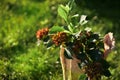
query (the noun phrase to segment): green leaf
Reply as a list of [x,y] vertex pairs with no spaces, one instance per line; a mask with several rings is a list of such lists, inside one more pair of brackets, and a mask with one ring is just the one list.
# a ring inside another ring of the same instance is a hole
[[[94,50],[89,50],[87,53],[92,60],[95,61],[101,61],[99,60],[103,61],[101,60],[102,58],[102,54],[99,49],[92,49]],[[102,63],[104,62],[100,62]],[[103,65],[104,65],[105,64],[103,64]]]
[[79,68],[81,69],[86,66],[86,63],[85,62],[81,62],[79,63],[78,64]]
[[98,46],[103,49],[104,48],[104,44],[103,41],[99,41],[97,44],[97,46]]
[[63,7],[68,14],[70,10],[70,9],[68,5],[64,6],[66,7]]
[[102,59],[99,61],[101,62],[104,69],[108,69],[110,66],[110,65],[106,60]]
[[60,32],[66,30],[62,27],[58,26],[54,26],[50,29],[49,33],[52,33],[50,34]]
[[46,45],[47,49],[49,49],[53,46],[53,42],[51,41],[49,41]]
[[62,17],[65,21],[67,21],[67,17],[68,11],[69,11],[67,5],[66,7],[62,5],[61,4],[58,8],[58,16],[59,14],[61,18]]
[[66,58],[71,59],[72,59],[72,54],[70,49],[66,48],[65,47],[65,51],[64,54]]
[[87,23],[88,21],[86,19],[87,16],[85,15],[81,15],[80,22],[81,25],[83,25]]
[[78,63],[79,68],[82,69],[81,64],[82,63]]
[[76,55],[77,57],[76,58],[82,61],[84,61],[85,60],[87,56],[86,57],[85,53],[77,53]]
[[87,76],[85,74],[81,74],[79,78],[79,80],[86,80]]
[[109,70],[104,70],[103,74],[107,77],[111,76],[111,74]]
[[67,30],[64,30],[65,33],[67,33],[71,34],[71,32]]
[[50,38],[49,36],[45,36],[43,39],[44,42],[48,42]]
[[90,27],[86,27],[85,30],[85,31],[90,32],[92,29]]
[[68,24],[68,28],[70,32],[74,32],[73,31],[72,25],[73,26],[71,22],[69,26]]

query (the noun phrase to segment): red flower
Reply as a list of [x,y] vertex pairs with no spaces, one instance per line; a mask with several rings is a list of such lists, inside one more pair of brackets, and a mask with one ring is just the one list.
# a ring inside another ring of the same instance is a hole
[[37,39],[42,39],[43,37],[44,36],[48,34],[49,30],[48,28],[45,28],[38,30],[36,34]]

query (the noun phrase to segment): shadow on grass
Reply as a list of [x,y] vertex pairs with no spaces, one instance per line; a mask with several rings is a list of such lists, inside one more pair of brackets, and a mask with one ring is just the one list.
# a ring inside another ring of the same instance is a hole
[[111,0],[87,0],[81,1],[83,0],[79,1],[81,0],[76,0],[76,4],[81,7],[81,6],[87,8],[91,10],[94,10],[98,15],[99,16],[103,17],[108,18],[114,21],[114,20],[118,20],[120,17],[119,13],[120,15],[120,1],[118,0],[113,0],[115,1]]
[[115,33],[117,39],[120,40],[120,38],[118,37],[120,37],[119,33],[120,27],[119,28],[120,24],[120,0],[113,0],[115,1],[111,0],[75,0],[77,5],[78,6],[84,10],[85,9],[90,9],[88,10],[93,11],[93,14],[91,14],[95,16],[96,14],[98,17],[107,19],[111,21],[113,25],[111,29],[106,29],[105,32],[107,32],[111,31]]

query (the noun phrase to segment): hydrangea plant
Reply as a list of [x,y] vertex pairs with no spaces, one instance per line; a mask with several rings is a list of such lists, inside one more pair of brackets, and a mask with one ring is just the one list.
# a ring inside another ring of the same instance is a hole
[[[97,33],[92,31],[91,28],[80,28],[89,21],[86,20],[86,15],[81,15],[81,18],[79,14],[72,15],[70,14],[71,12],[74,8],[72,8],[73,4],[74,4],[74,0],[71,1],[70,0],[68,4],[64,6],[65,5],[59,5],[58,10],[58,15],[65,21],[66,25],[60,26],[54,26],[50,28],[44,28],[37,31],[36,36],[39,41],[43,41],[45,45],[49,48],[50,47],[52,47],[57,48],[53,46],[61,47],[59,46],[61,46],[65,49],[64,56],[69,59],[73,59],[73,57],[80,61],[79,62],[78,65],[80,69],[82,69],[88,78],[90,80],[100,80],[102,75],[109,77],[111,74],[109,70],[110,65],[109,64],[106,60],[107,55],[109,54],[114,47],[115,45],[115,41],[113,37],[113,33],[110,32],[103,37],[101,36]],[[77,22],[76,18],[80,17],[80,20],[78,21]]]

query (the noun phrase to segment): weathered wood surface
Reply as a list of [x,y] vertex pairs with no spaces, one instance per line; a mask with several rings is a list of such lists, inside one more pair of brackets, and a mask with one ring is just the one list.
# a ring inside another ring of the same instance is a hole
[[73,57],[73,59],[67,59],[64,55],[64,49],[65,48],[61,47],[60,52],[60,57],[61,63],[63,74],[63,80],[79,80],[80,75],[82,72],[79,67],[78,64],[78,60],[77,59]]

